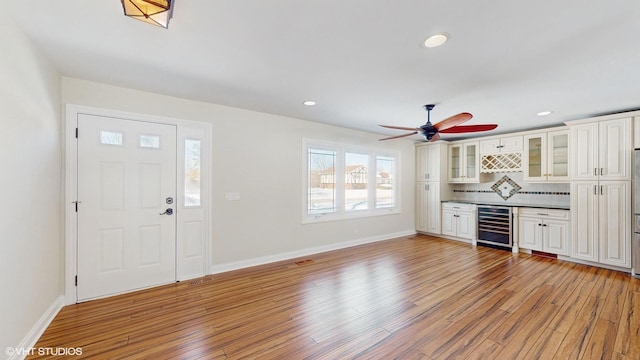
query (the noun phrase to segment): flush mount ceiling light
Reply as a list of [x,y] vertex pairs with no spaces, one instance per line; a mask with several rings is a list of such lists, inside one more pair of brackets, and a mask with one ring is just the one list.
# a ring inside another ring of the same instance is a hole
[[312,100],[306,100],[308,101],[304,101],[303,104],[307,106],[312,106],[316,105],[316,102]]
[[125,16],[128,16],[143,21],[147,23],[165,28],[168,28],[169,20],[171,19],[173,11],[173,7],[175,0],[121,0]]
[[538,116],[545,116],[549,115],[553,113],[553,111],[542,111],[535,114]]
[[432,48],[437,47],[442,45],[448,40],[449,36],[449,34],[445,33],[440,33],[428,37],[424,42],[424,46],[428,48]]

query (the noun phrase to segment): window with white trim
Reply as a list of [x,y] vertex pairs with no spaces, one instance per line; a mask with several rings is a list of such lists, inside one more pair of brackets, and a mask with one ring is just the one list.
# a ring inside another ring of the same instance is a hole
[[312,222],[343,219],[358,216],[372,216],[399,212],[398,193],[399,195],[398,180],[399,155],[373,149],[365,149],[339,144],[308,140],[304,141],[304,153],[306,174],[304,184],[305,201],[303,209],[303,222]]

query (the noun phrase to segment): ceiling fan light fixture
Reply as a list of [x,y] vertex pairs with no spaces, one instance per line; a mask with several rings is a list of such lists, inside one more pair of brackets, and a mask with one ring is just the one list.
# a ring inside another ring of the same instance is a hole
[[124,15],[159,27],[168,28],[169,21],[172,17],[175,0],[121,0],[122,5],[123,7]]
[[552,111],[546,110],[548,111],[542,111],[537,113],[536,115],[539,116],[545,116],[549,115],[553,113],[553,111]]
[[448,33],[440,33],[428,37],[424,42],[424,46],[428,48],[432,48],[437,47],[442,45],[448,41],[449,35]]

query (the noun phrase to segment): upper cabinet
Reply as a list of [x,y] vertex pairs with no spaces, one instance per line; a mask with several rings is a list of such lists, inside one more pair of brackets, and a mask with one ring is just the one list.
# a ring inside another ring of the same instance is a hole
[[568,161],[569,149],[569,130],[557,131],[524,135],[523,169],[524,173],[523,181],[531,182],[569,182],[569,165]]
[[520,152],[523,150],[523,136],[512,136],[508,137],[493,139],[483,140],[479,142],[480,150],[481,155],[482,154],[513,153]]
[[461,143],[449,145],[449,155],[448,162],[449,166],[448,171],[448,181],[451,183],[480,183],[479,164],[478,142],[464,142],[466,143]]
[[446,167],[446,146],[442,146],[442,144],[432,144],[425,143],[416,146],[416,181],[440,181]]
[[631,146],[631,117],[626,118],[573,124],[569,121],[571,138],[571,180],[631,180],[630,170]]

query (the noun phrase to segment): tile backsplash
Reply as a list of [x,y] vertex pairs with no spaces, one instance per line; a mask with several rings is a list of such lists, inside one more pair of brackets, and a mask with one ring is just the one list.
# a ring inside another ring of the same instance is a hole
[[523,173],[519,172],[512,173],[501,173],[487,174],[483,183],[477,184],[451,184],[453,189],[453,200],[495,203],[514,204],[545,205],[564,206],[569,207],[570,201],[570,187],[569,183],[556,184],[557,183],[528,183],[523,181]]

